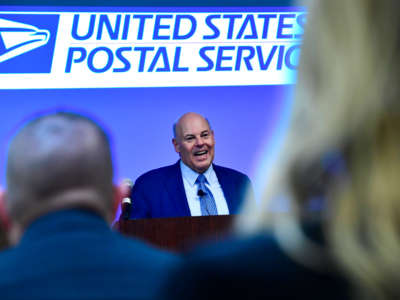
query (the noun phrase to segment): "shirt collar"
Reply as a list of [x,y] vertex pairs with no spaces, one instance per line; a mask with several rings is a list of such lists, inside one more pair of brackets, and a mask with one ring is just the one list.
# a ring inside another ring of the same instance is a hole
[[[194,186],[197,179],[200,174],[196,172],[189,167],[181,160],[180,161],[180,166],[183,178],[187,180],[187,181],[190,185]],[[207,180],[208,184],[212,182],[214,177],[213,174],[215,174],[214,170],[213,169],[213,165],[211,164],[210,166],[203,174]]]

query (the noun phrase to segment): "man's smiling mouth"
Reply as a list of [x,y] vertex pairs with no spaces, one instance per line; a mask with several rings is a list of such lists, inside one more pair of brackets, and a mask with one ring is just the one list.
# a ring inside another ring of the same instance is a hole
[[198,151],[194,153],[194,156],[199,156],[207,154],[209,152],[206,150],[202,150],[204,151]]

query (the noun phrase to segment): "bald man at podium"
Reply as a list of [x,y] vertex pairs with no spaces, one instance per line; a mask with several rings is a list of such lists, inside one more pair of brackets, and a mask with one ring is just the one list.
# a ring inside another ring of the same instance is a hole
[[213,164],[215,149],[214,133],[208,120],[199,114],[191,112],[180,117],[173,127],[174,136],[172,140],[173,145],[180,158],[178,162],[172,165],[152,170],[140,176],[136,181],[131,193],[132,203],[130,219],[145,218],[152,218],[194,216],[220,215],[237,214],[242,203],[248,192],[252,195],[251,183],[246,175],[238,171]]

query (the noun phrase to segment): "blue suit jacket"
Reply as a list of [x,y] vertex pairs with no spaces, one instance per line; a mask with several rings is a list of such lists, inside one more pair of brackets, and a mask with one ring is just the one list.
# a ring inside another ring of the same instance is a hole
[[152,248],[138,241],[126,238],[117,233],[113,232],[102,218],[90,212],[77,210],[67,210],[49,214],[35,221],[27,230],[18,246],[0,253],[0,299],[135,299],[146,299],[153,298],[154,293],[165,278],[171,267],[180,261],[177,257]]
[[[142,175],[137,179],[133,188],[131,197],[132,199],[131,218],[153,218],[170,217],[191,216],[184,187],[179,160],[176,164],[158,169],[152,170]],[[221,186],[229,209],[230,214],[236,214],[246,195],[247,188],[251,187],[250,181],[248,177],[242,173],[228,168],[213,165],[214,170]]]

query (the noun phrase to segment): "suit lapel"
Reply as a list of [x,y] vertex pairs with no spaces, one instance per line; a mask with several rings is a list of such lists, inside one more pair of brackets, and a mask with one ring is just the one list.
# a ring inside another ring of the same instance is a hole
[[191,215],[187,200],[180,168],[180,160],[176,164],[172,165],[170,171],[167,175],[166,180],[166,188],[172,203],[175,206],[177,214],[181,216],[191,216]]

